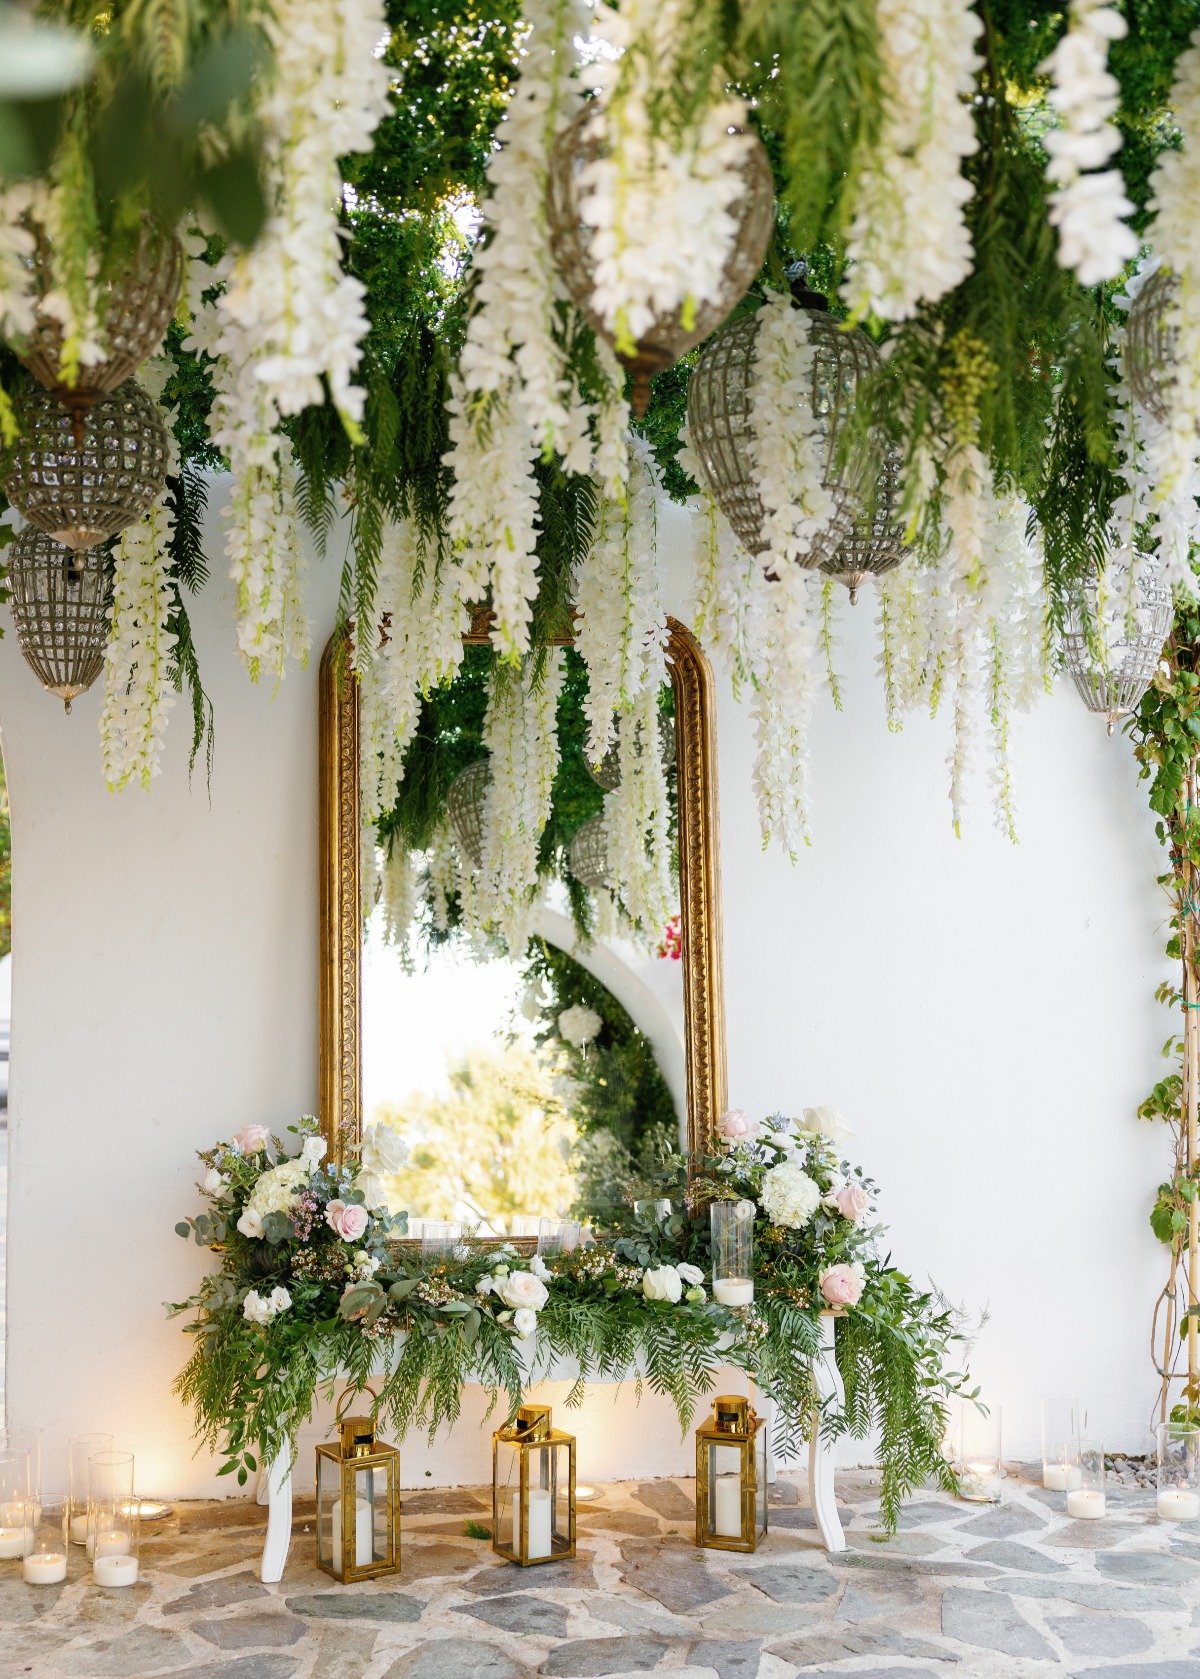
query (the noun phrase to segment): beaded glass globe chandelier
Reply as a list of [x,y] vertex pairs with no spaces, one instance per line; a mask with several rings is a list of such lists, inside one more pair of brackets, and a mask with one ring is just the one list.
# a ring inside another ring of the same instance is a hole
[[1159,268],[1144,281],[1128,312],[1124,356],[1125,377],[1136,399],[1152,417],[1162,422],[1168,417],[1167,395],[1177,352],[1178,328],[1169,319],[1169,309],[1178,286],[1177,276],[1168,269]]
[[576,879],[590,890],[609,890],[612,884],[608,868],[608,847],[604,816],[600,814],[584,822],[572,838],[569,849],[569,866]]
[[1128,605],[1129,567],[1126,561],[1111,562],[1103,572],[1104,591],[1095,574],[1082,585],[1082,597],[1070,613],[1063,637],[1064,660],[1087,709],[1106,717],[1109,736],[1113,734],[1117,720],[1134,712],[1152,680],[1173,622],[1173,605],[1170,590],[1162,583],[1156,563],[1144,557],[1138,561],[1134,602]]
[[[745,294],[761,268],[774,220],[774,186],[769,161],[761,141],[753,134],[742,165],[745,193],[731,211],[737,221],[737,232],[717,298],[700,300],[686,324],[680,313],[662,314],[639,340],[634,353],[615,352],[634,377],[632,405],[639,418],[647,408],[652,377],[670,367],[716,329]],[[547,195],[548,237],[553,258],[567,291],[595,332],[615,347],[613,336],[594,304],[595,276],[594,230],[583,221],[578,201],[581,173],[604,153],[602,140],[595,132],[590,113],[586,108],[559,136],[551,157]]]
[[899,484],[899,452],[889,440],[883,443],[874,490],[874,501],[869,513],[865,508],[832,557],[821,565],[822,572],[835,578],[848,588],[851,604],[856,604],[859,589],[868,578],[881,576],[897,567],[907,552],[895,515]]
[[484,823],[487,797],[491,781],[490,759],[485,759],[467,767],[454,778],[447,791],[447,809],[449,822],[461,855],[476,869],[482,867],[484,846]]
[[76,443],[71,416],[51,393],[31,386],[21,401],[17,414],[21,430],[4,486],[8,499],[34,525],[67,547],[83,550],[114,535],[139,519],[164,486],[168,461],[167,438],[158,408],[132,379],[95,404],[83,443]]
[[47,691],[61,698],[69,715],[74,698],[92,686],[104,667],[109,631],[111,588],[107,555],[97,546],[80,553],[59,544],[30,526],[13,542],[8,555],[8,580],[11,593],[11,610],[18,644],[27,663]]

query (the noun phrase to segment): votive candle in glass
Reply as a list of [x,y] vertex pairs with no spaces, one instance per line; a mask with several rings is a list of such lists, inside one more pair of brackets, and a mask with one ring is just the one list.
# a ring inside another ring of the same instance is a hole
[[1044,1396],[1041,1401],[1042,1475],[1044,1489],[1068,1492],[1080,1486],[1077,1452],[1080,1429],[1080,1408],[1077,1400],[1061,1396]]
[[970,1502],[999,1502],[1001,1495],[1002,1471],[1002,1410],[998,1405],[984,1412],[973,1402],[963,1401],[960,1408],[958,1449],[955,1464],[958,1496]]
[[86,1545],[88,1525],[87,1520],[89,1473],[89,1460],[95,1454],[112,1452],[114,1438],[109,1434],[95,1432],[75,1435],[70,1438],[68,1444],[69,1495],[68,1504],[68,1531],[70,1543],[82,1546]]
[[1067,1492],[1066,1506],[1067,1514],[1075,1519],[1100,1520],[1106,1513],[1104,1450],[1100,1443],[1080,1438],[1073,1467],[1078,1470],[1078,1481]]
[[1192,1425],[1167,1421],[1156,1426],[1157,1458],[1157,1513],[1161,1519],[1172,1521],[1194,1521],[1200,1518],[1200,1429]]
[[30,1497],[30,1463],[28,1449],[0,1449],[0,1559],[15,1560],[22,1558],[31,1545],[35,1508]]
[[138,1505],[134,1495],[134,1461],[132,1453],[105,1452],[92,1455],[89,1465],[89,1483],[87,1551],[92,1563],[93,1580],[96,1584],[109,1587],[133,1585],[138,1577],[139,1525]]
[[737,1201],[717,1200],[710,1203],[710,1220],[713,1298],[717,1303],[733,1308],[749,1306],[754,1301],[754,1241],[753,1236],[755,1204],[749,1200]]
[[67,1501],[63,1499],[43,1499],[40,1504],[30,1546],[23,1559],[23,1578],[26,1584],[37,1585],[57,1584],[65,1580],[67,1569]]

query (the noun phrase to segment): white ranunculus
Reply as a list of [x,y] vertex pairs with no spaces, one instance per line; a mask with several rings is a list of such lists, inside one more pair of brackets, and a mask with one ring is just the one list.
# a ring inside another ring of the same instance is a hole
[[675,1267],[681,1279],[686,1283],[692,1285],[702,1284],[704,1280],[704,1274],[703,1270],[689,1263],[682,1263]]
[[377,1124],[368,1127],[364,1134],[360,1156],[363,1169],[368,1173],[383,1175],[399,1172],[408,1163],[409,1151],[407,1143],[390,1125]]
[[260,1239],[263,1235],[263,1221],[262,1216],[255,1208],[247,1206],[237,1221],[237,1229],[245,1236],[251,1239]]
[[805,1131],[822,1135],[832,1142],[839,1142],[853,1135],[852,1131],[845,1123],[837,1109],[825,1106],[805,1108],[803,1116]]
[[293,1303],[289,1292],[284,1286],[277,1286],[272,1290],[269,1301],[273,1316],[290,1308]]
[[514,1313],[512,1322],[516,1334],[522,1339],[526,1339],[535,1332],[537,1325],[537,1313],[531,1307],[520,1307]]
[[249,1321],[262,1324],[269,1323],[275,1315],[271,1305],[270,1298],[262,1298],[254,1289],[246,1294],[243,1304],[243,1315]]
[[799,1230],[810,1221],[820,1202],[821,1193],[817,1183],[796,1163],[786,1162],[771,1169],[765,1174],[761,1191],[761,1206],[773,1224]]
[[575,1005],[561,1012],[557,1022],[559,1032],[564,1040],[577,1048],[583,1048],[597,1037],[603,1025],[602,1017],[595,1011],[583,1005]]
[[219,1196],[224,1188],[228,1185],[229,1179],[214,1168],[210,1168],[203,1182],[203,1189],[206,1194],[213,1197]]
[[544,1283],[530,1271],[519,1270],[502,1277],[497,1274],[493,1279],[494,1291],[506,1307],[517,1309],[530,1308],[538,1312],[548,1301],[548,1291]]
[[676,1303],[682,1298],[683,1286],[680,1271],[669,1264],[645,1270],[642,1280],[643,1293],[649,1300],[660,1300]]
[[748,1219],[753,1219],[757,1211],[757,1204],[751,1199],[742,1199],[735,1204],[734,1215],[738,1222],[743,1222]]
[[551,1274],[549,1269],[540,1255],[536,1254],[530,1258],[529,1267],[530,1271],[542,1281],[547,1281]]
[[327,1150],[327,1144],[325,1138],[318,1136],[310,1136],[305,1138],[301,1151],[301,1158],[314,1169],[325,1157]]

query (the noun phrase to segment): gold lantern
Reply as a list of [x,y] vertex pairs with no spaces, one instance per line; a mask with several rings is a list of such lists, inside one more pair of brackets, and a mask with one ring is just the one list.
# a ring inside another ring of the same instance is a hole
[[[338,1441],[316,1447],[317,1561],[319,1567],[345,1584],[400,1571],[399,1517],[399,1451],[378,1439],[373,1416],[342,1416],[343,1407],[356,1394],[348,1389],[337,1408]],[[344,1517],[348,1510],[354,1511],[353,1523]]]
[[696,1430],[696,1543],[700,1546],[753,1553],[767,1529],[767,1428],[746,1397],[717,1395],[714,1399],[712,1417]]
[[576,1547],[576,1444],[575,1437],[553,1428],[551,1407],[542,1405],[520,1406],[514,1423],[493,1433],[493,1551],[522,1566],[575,1557]]

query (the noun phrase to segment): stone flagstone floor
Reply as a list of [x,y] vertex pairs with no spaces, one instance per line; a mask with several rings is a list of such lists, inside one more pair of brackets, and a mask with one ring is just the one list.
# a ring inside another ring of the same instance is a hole
[[16,1564],[0,1563],[0,1679],[105,1679],[109,1676],[183,1675],[198,1679],[609,1679],[652,1671],[680,1679],[788,1679],[795,1674],[847,1674],[859,1679],[1025,1679],[1051,1674],[1077,1679],[1200,1679],[1200,1531],[1158,1522],[1150,1493],[1116,1490],[1102,1523],[1075,1522],[1064,1516],[1065,1495],[1044,1492],[1029,1473],[1012,1468],[1000,1507],[978,1508],[929,1492],[909,1502],[898,1535],[884,1544],[873,1539],[877,1501],[870,1476],[845,1475],[838,1482],[851,1550],[838,1558],[826,1557],[795,1486],[782,1481],[774,1491],[769,1538],[753,1557],[697,1551],[689,1541],[693,1510],[690,1482],[666,1480],[608,1486],[580,1512],[578,1561],[518,1571],[465,1533],[466,1523],[489,1520],[486,1489],[428,1490],[405,1494],[403,1573],[384,1581],[339,1590],[313,1566],[312,1504],[298,1503],[292,1555],[282,1584],[264,1588],[254,1572],[266,1513],[249,1502],[186,1504],[144,1540],[144,1581],[128,1592],[90,1586],[79,1550],[63,1588],[25,1587]]

